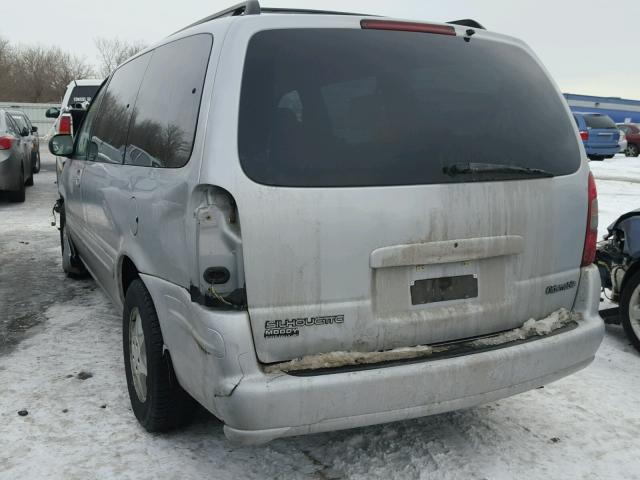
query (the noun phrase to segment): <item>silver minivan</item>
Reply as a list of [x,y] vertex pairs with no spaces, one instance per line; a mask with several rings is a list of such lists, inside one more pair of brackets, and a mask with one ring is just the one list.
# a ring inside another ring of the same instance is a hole
[[578,133],[563,97],[531,50],[519,40],[489,32],[475,22],[417,23],[353,14],[264,9],[254,0],[191,25],[125,62],[102,84],[75,138],[58,134],[49,142],[53,154],[68,156],[59,184],[63,267],[73,277],[89,272],[123,313],[123,349],[128,388],[135,416],[148,431],[164,431],[187,422],[197,401],[224,422],[226,436],[241,443],[259,443],[282,437],[403,420],[472,406],[542,386],[589,365],[605,332],[598,313],[600,279],[594,261],[597,220],[597,195]]

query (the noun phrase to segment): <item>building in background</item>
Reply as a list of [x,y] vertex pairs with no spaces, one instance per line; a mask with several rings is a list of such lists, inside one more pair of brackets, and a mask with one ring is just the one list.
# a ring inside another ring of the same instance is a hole
[[592,112],[605,114],[609,116],[617,123],[640,123],[640,100],[623,99],[618,97],[601,97],[572,94],[568,93],[564,95],[572,111],[579,112]]

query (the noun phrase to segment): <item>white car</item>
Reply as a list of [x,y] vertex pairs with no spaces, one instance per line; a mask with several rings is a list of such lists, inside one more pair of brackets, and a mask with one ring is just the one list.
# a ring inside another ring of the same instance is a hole
[[619,144],[620,149],[619,151],[620,153],[624,153],[628,147],[628,143],[626,137],[626,133],[624,130],[620,129],[620,133]]
[[[99,79],[81,79],[71,81],[67,86],[60,107],[52,107],[47,110],[45,114],[46,118],[54,118],[55,120],[47,137],[58,134],[66,134],[73,135],[74,131],[74,125],[78,126],[82,120],[87,109],[103,81]],[[58,177],[64,164],[64,158],[56,157],[56,171]]]
[[86,111],[87,107],[98,90],[103,81],[100,79],[82,79],[71,81],[67,86],[65,93],[62,100],[61,107],[55,107],[49,108],[45,114],[47,118],[52,118],[56,119],[53,128],[53,134],[64,133],[69,133],[73,134],[73,123],[79,123],[80,117],[75,118],[71,110]]

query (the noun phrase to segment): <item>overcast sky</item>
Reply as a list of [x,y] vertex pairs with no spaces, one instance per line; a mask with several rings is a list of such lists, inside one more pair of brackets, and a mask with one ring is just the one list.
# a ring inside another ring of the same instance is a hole
[[[612,2],[601,0],[476,0],[392,0],[264,0],[263,5],[352,11],[379,14],[408,19],[442,21],[473,17],[490,30],[516,36],[525,40],[544,62],[564,92],[609,96],[617,96],[640,99],[640,0],[619,0]],[[27,7],[16,1],[3,1],[0,35],[16,43],[39,43],[59,46],[66,50],[83,56],[92,63],[98,62],[93,42],[94,37],[117,37],[127,40],[141,40],[152,43],[188,24],[240,1],[202,0],[30,0]]]

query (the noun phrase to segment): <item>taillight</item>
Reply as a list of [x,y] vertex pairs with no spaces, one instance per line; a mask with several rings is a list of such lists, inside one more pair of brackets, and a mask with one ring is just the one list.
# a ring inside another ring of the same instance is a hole
[[8,150],[12,148],[13,142],[13,137],[9,136],[0,136],[0,150]]
[[584,131],[580,131],[580,136],[583,141],[587,141],[589,138],[589,132],[585,130]]
[[60,118],[58,130],[59,135],[60,134],[66,134],[71,135],[72,133],[72,118],[70,114],[63,114]]
[[598,210],[597,191],[594,177],[590,171],[588,179],[588,202],[587,223],[583,254],[581,266],[584,267],[594,263],[595,260],[598,229]]
[[361,28],[364,29],[389,30],[428,33],[454,36],[456,35],[455,28],[451,26],[434,24],[430,24],[414,22],[391,21],[385,20],[372,20],[361,20]]

